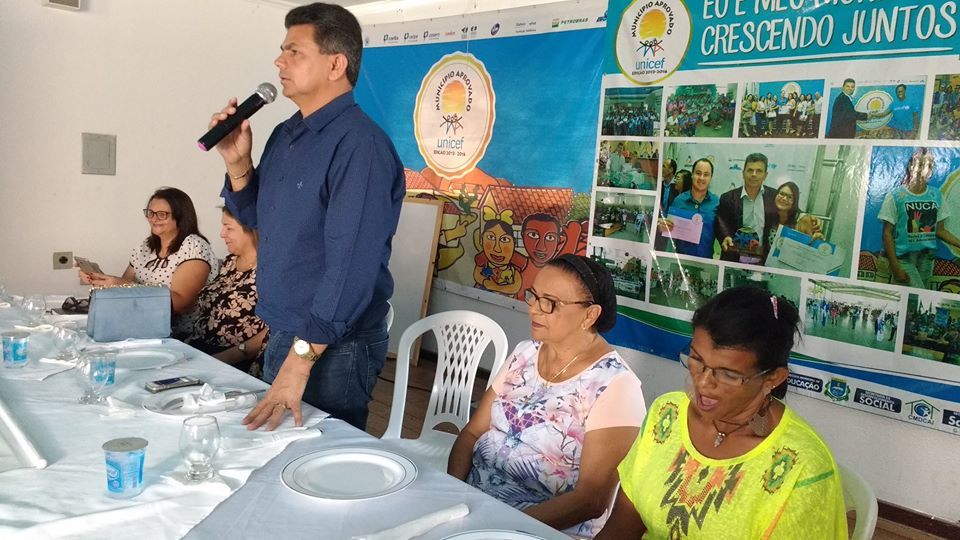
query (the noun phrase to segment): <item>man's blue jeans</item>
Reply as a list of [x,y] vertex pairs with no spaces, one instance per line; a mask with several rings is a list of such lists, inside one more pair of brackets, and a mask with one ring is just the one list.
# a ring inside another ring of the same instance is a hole
[[[384,365],[389,339],[385,324],[375,329],[355,332],[335,346],[328,347],[314,363],[302,400],[360,429],[365,429],[368,412],[368,405],[379,374]],[[285,332],[272,332],[265,353],[264,380],[272,384],[292,345],[294,334]]]

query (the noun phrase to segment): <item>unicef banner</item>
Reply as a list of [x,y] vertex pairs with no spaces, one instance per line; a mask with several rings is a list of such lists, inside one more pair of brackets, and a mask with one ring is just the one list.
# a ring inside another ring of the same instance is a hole
[[588,253],[614,272],[622,316],[610,339],[617,344],[674,359],[689,340],[691,312],[717,291],[740,285],[752,285],[789,298],[801,309],[805,333],[792,361],[791,390],[813,397],[952,433],[960,433],[960,77],[957,2],[920,0],[911,3],[840,0],[617,0],[609,4]]
[[[364,28],[363,70],[355,92],[359,102],[391,136],[406,168],[407,194],[445,202],[438,246],[437,283],[451,291],[514,307],[545,262],[562,253],[585,253],[590,209],[605,23],[604,6],[585,7],[571,2],[544,9],[511,10],[489,15],[440,19]],[[657,155],[646,146],[634,159],[643,172],[633,175],[652,186],[657,170]]]

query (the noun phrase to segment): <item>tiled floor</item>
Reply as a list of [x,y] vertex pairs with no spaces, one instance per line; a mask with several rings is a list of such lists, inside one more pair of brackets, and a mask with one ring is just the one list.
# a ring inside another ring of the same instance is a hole
[[[411,368],[401,437],[412,438],[419,434],[430,396],[436,364],[428,359],[422,359],[420,365]],[[384,433],[388,423],[393,394],[393,384],[396,362],[389,358],[374,391],[374,399],[370,405],[370,413],[368,417],[367,432],[378,437]],[[894,522],[881,519],[878,523],[873,540],[937,540],[943,537],[930,535]],[[487,381],[478,375],[473,396],[476,401],[482,393]],[[851,532],[854,527],[851,520]]]

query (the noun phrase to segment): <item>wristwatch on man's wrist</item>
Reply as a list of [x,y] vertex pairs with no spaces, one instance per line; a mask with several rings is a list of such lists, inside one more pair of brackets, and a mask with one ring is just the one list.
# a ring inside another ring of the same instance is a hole
[[303,359],[314,363],[320,356],[314,352],[312,344],[298,337],[295,337],[293,343],[293,350],[296,355]]

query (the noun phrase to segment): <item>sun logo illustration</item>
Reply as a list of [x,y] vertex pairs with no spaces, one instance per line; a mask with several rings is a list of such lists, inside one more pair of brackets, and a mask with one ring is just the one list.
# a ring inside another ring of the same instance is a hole
[[463,83],[455,80],[445,86],[442,91],[441,100],[441,112],[444,122],[440,125],[445,129],[445,133],[449,134],[452,128],[454,135],[460,129],[464,127],[461,121],[466,107],[466,89]]
[[667,23],[667,17],[665,13],[658,9],[652,9],[643,14],[637,26],[636,36],[639,41],[640,45],[636,50],[642,52],[643,57],[647,57],[648,52],[651,56],[656,57],[656,52],[664,50],[662,37],[666,31]]
[[883,111],[886,107],[884,100],[878,97],[874,97],[876,98],[869,99],[866,104],[866,107],[869,112],[875,113]]

